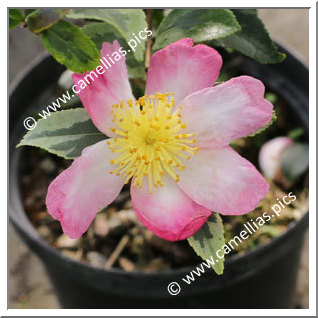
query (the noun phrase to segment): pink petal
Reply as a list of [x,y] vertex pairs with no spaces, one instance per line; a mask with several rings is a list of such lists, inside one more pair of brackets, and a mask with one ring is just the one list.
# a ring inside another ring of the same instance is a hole
[[157,92],[164,93],[171,92],[175,93],[175,99],[177,103],[188,95],[194,92],[213,85],[218,77],[220,69],[222,65],[222,59],[218,52],[212,48],[201,44],[193,46],[193,39],[185,38],[169,45],[163,49],[158,51],[152,55],[147,77],[146,94],[153,94]]
[[140,220],[148,229],[161,238],[172,241],[185,239],[196,233],[206,221],[211,214],[211,212],[194,202],[181,191],[173,179],[169,177],[163,179],[164,187],[154,188],[154,192],[151,194],[148,193],[148,180],[144,182],[144,186],[140,189],[137,187],[131,187],[132,204]]
[[269,190],[269,186],[263,177],[251,163],[242,157],[229,147],[215,149],[205,149],[199,150],[197,154],[185,164],[185,168],[180,174],[180,178],[179,187],[194,201],[212,211],[218,212],[222,214],[237,215],[248,213],[256,207],[264,197]]
[[75,159],[70,167],[62,172],[49,186],[46,201],[48,212],[56,219],[60,221],[64,232],[71,238],[78,238],[87,230],[98,211],[112,202],[119,193],[123,186],[123,182],[118,176],[109,174],[111,168],[110,159],[114,157],[108,148],[105,140],[97,143],[84,149],[81,156]]
[[269,123],[272,117],[273,105],[264,98],[264,86],[260,80],[247,76],[241,76],[211,88],[207,88],[187,96],[180,104],[182,107],[182,120],[187,126],[187,131],[196,133],[198,145],[202,147],[215,147],[228,145],[232,141],[241,137],[251,134],[261,127]]
[[[80,91],[78,95],[91,118],[98,129],[109,136],[113,136],[113,134],[110,130],[112,123],[112,117],[110,113],[112,105],[118,103],[122,100],[134,99],[129,82],[127,70],[125,62],[126,58],[123,56],[116,62],[111,53],[119,52],[120,44],[115,40],[113,44],[104,42],[101,51],[101,60],[106,66],[106,67],[101,63],[102,69],[98,69],[100,73],[104,72],[103,74],[99,74],[96,70],[82,74],[73,74],[74,83],[78,86],[75,88],[78,92],[81,83],[84,88],[83,80],[87,86]],[[116,63],[112,65],[110,58]],[[111,66],[111,67],[106,63],[105,58]],[[91,84],[87,84],[87,81]]]
[[277,137],[272,139],[264,144],[261,149],[259,153],[259,163],[260,167],[264,174],[268,178],[274,178],[278,172],[281,167],[281,161],[280,161],[283,150],[293,143],[292,139],[288,137]]

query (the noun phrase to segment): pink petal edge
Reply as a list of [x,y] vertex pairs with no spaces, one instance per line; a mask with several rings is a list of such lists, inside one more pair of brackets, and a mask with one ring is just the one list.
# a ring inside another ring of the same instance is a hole
[[211,214],[207,209],[197,204],[183,193],[172,178],[168,177],[163,179],[164,187],[155,188],[153,194],[148,194],[148,189],[147,182],[144,182],[143,188],[131,187],[131,197],[133,206],[141,222],[151,231],[158,236],[169,241],[183,240],[195,234],[202,226]]
[[269,190],[269,186],[264,178],[251,163],[242,157],[229,147],[214,149],[203,149],[198,151],[197,155],[185,163],[185,168],[180,174],[179,187],[193,200],[211,211],[217,212],[227,215],[238,215],[245,214],[253,210],[265,196]]
[[222,64],[222,59],[219,53],[214,49],[206,45],[200,44],[193,46],[193,40],[189,38],[184,38],[169,45],[153,54],[150,61],[150,67],[147,75],[146,94],[155,94],[156,92],[165,93],[171,92],[175,93],[175,99],[177,103],[188,95],[194,92],[213,85],[218,77]]
[[119,193],[123,186],[123,182],[118,176],[109,174],[111,167],[109,160],[114,157],[108,148],[105,140],[97,143],[84,149],[81,156],[75,159],[71,165],[52,181],[48,189],[46,200],[47,208],[52,217],[60,221],[65,234],[72,238],[79,238],[88,228],[99,210],[111,203]]
[[187,125],[186,132],[196,133],[196,137],[199,147],[208,148],[214,148],[226,146],[232,141],[250,134],[269,123],[272,117],[273,107],[271,103],[264,98],[265,87],[262,82],[254,78],[247,76],[242,76],[233,78],[222,84],[196,92],[186,97],[180,104],[182,107],[181,113],[183,122]]
[[[114,52],[119,52],[120,45],[116,39],[113,44],[104,42],[101,51],[101,59],[108,68],[107,70],[102,63],[100,64],[105,72],[103,74],[99,74],[96,70],[87,72],[83,74],[73,74],[73,80],[78,86],[75,90],[79,90],[79,81],[83,81],[87,84],[85,77],[89,83],[92,83],[81,90],[78,94],[83,104],[96,127],[102,132],[109,136],[114,136],[110,129],[112,125],[112,115],[110,114],[113,104],[120,103],[121,100],[134,100],[129,81],[125,56],[123,56],[117,61],[112,58],[115,64],[112,64],[109,59]],[[111,67],[106,63],[105,58],[111,66]],[[98,75],[96,76],[92,72]]]

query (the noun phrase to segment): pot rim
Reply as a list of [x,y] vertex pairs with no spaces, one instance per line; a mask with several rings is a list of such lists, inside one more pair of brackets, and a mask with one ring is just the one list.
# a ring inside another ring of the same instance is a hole
[[[33,225],[28,218],[21,200],[21,195],[18,183],[17,169],[22,155],[24,149],[14,149],[13,142],[17,133],[15,128],[9,138],[9,155],[11,158],[9,168],[9,188],[8,195],[9,203],[8,205],[9,219],[21,236],[26,236],[34,245],[46,250],[51,254],[64,262],[83,268],[83,270],[93,270],[102,273],[106,272],[118,275],[126,275],[156,277],[166,275],[185,275],[202,263],[204,260],[196,265],[183,267],[175,269],[171,269],[154,272],[148,272],[138,271],[128,272],[121,269],[115,268],[106,269],[93,266],[87,263],[77,261],[66,256],[52,246],[41,238]],[[245,259],[256,257],[264,253],[280,242],[285,240],[296,230],[303,227],[307,227],[309,216],[309,210],[301,216],[301,218],[289,224],[285,231],[276,237],[271,239],[270,241],[255,248],[242,253],[233,255],[225,259],[225,267],[239,262]],[[51,57],[49,53],[45,51],[35,58],[22,69],[14,79],[9,88],[9,106],[12,95],[16,89],[22,82],[27,75],[38,65],[46,59]],[[276,41],[278,48],[288,52],[290,56],[296,59],[308,72],[308,67],[303,59],[299,57],[297,53],[286,45],[282,45]],[[25,219],[27,227],[23,226],[23,219]],[[18,213],[13,212],[16,209]]]

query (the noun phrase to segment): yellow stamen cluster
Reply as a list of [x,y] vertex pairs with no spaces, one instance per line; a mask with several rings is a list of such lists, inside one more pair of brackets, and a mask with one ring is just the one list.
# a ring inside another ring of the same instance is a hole
[[176,108],[174,99],[172,93],[162,94],[158,93],[155,95],[146,95],[134,102],[131,100],[121,102],[112,106],[112,113],[114,125],[110,130],[118,136],[107,141],[110,150],[118,154],[116,159],[111,159],[110,163],[115,165],[115,169],[109,173],[120,175],[127,184],[132,176],[134,177],[133,186],[137,186],[142,187],[144,177],[148,177],[149,188],[149,192],[152,193],[154,187],[163,186],[162,180],[162,176],[166,174],[169,175],[177,182],[179,181],[179,176],[175,171],[184,169],[183,159],[190,159],[191,155],[195,155],[199,148],[193,146],[196,142],[194,133],[184,133],[186,126],[181,120],[180,107]]

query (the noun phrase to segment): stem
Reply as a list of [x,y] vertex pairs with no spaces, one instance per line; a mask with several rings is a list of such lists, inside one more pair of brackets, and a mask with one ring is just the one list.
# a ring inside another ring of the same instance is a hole
[[[148,69],[150,65],[150,59],[152,46],[153,40],[152,35],[150,35],[147,40],[146,49],[145,65],[146,69]],[[153,9],[147,9],[147,13],[146,16],[147,20],[148,30],[152,30],[152,17]]]
[[129,235],[124,235],[121,240],[109,258],[105,265],[106,270],[107,269],[111,268],[117,259],[120,255],[123,250],[126,246],[129,241]]

